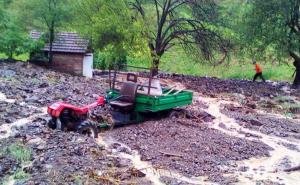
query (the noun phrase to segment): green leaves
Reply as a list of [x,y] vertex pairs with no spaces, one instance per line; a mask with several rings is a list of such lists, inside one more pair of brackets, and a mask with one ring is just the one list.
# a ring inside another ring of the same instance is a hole
[[123,60],[127,55],[143,53],[147,47],[145,42],[141,36],[141,25],[137,20],[133,20],[133,16],[131,11],[124,0],[116,0],[112,2],[104,0],[77,0],[77,3],[74,4],[74,7],[77,13],[76,20],[73,24],[73,27],[92,41],[92,47],[96,50],[106,53],[105,58],[106,63],[112,63],[113,60]]
[[290,24],[292,23],[292,18],[294,13],[299,13],[299,8],[295,11],[295,4],[297,0],[270,0],[266,1],[254,0],[248,5],[251,7],[249,12],[245,14],[246,19],[245,24],[246,26],[244,39],[246,40],[250,47],[254,48],[257,54],[262,55],[272,55],[278,58],[287,58],[289,50],[299,50],[299,36],[292,32]]
[[27,47],[24,46],[29,42],[28,35],[28,34],[21,25],[14,13],[10,8],[12,4],[8,1],[0,0],[0,33],[1,31],[0,38],[0,52],[6,54],[9,58],[13,58],[14,55],[19,55],[28,52]]

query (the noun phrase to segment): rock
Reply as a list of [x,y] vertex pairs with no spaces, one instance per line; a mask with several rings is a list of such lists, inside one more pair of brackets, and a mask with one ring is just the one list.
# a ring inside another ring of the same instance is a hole
[[37,87],[40,88],[44,88],[49,87],[49,84],[45,82],[41,84]]
[[5,78],[11,78],[15,76],[16,74],[16,72],[11,70],[4,70],[0,69],[0,77]]
[[128,172],[134,177],[145,177],[146,175],[146,174],[139,170],[135,168],[132,168],[127,171]]
[[0,130],[0,134],[7,134],[7,131],[5,130]]
[[263,124],[257,120],[253,119],[249,121],[251,122],[250,123],[255,126],[262,126]]
[[41,145],[38,145],[37,149],[40,150],[44,150],[46,147],[47,146],[43,144],[39,144]]
[[34,103],[38,103],[39,101],[39,97],[38,97],[34,95],[25,99],[26,102]]
[[245,172],[249,170],[249,167],[245,166],[241,166],[238,170],[242,172]]

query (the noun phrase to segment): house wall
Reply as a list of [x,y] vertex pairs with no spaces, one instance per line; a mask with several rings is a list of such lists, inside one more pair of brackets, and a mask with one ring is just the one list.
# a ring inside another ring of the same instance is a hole
[[59,71],[73,74],[78,75],[82,75],[83,73],[83,64],[84,54],[80,54],[62,53],[54,53],[52,62],[51,67],[52,68]]

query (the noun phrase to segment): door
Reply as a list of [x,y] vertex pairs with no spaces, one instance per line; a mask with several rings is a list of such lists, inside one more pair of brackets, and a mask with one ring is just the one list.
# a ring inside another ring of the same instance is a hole
[[93,53],[86,53],[84,57],[83,64],[83,76],[90,78],[94,77],[93,76]]

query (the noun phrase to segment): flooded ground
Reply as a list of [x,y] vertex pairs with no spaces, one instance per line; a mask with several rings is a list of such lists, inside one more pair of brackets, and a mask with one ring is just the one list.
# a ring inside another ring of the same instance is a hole
[[[138,125],[131,125],[114,129],[100,134],[97,140],[81,136],[76,133],[65,133],[49,129],[45,125],[49,118],[46,113],[46,106],[55,101],[65,101],[78,105],[83,105],[95,101],[99,95],[103,95],[108,85],[102,77],[87,79],[58,73],[35,66],[26,69],[22,63],[1,64],[0,67],[13,71],[14,76],[0,78],[0,182],[6,184],[144,184],[161,184],[184,185],[207,184],[300,184],[300,171],[285,172],[285,170],[300,165],[300,125],[299,116],[295,107],[299,102],[299,92],[288,88],[287,84],[277,83],[269,83],[265,84],[234,80],[226,80],[178,76],[167,76],[162,81],[169,84],[173,83],[180,87],[186,87],[195,91],[193,105],[176,110],[175,116],[169,117],[157,117]],[[15,148],[25,153],[29,151],[29,155],[25,164],[16,155]],[[288,102],[290,106],[285,106]]]
[[[240,161],[238,165],[241,167],[248,169],[244,172],[240,172],[237,174],[239,180],[238,184],[254,184],[258,181],[267,181],[269,180],[275,183],[284,184],[295,184],[299,183],[300,177],[300,171],[291,173],[287,173],[283,171],[283,170],[300,164],[300,145],[299,141],[295,140],[292,141],[288,138],[283,138],[264,134],[259,131],[255,131],[245,128],[241,126],[233,119],[227,116],[220,112],[221,108],[221,104],[228,104],[233,103],[220,100],[208,98],[199,98],[203,101],[210,105],[208,106],[207,112],[216,117],[216,118],[212,127],[225,133],[231,135],[238,137],[245,138],[250,140],[257,139],[268,145],[274,149],[270,153],[270,157],[254,158],[248,160]],[[287,143],[296,147],[292,149],[289,149],[282,145],[282,143]],[[246,138],[245,133],[256,137],[251,138],[251,136]],[[223,123],[225,126],[225,128],[219,125]],[[298,122],[298,123],[300,127],[300,122]]]

